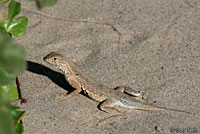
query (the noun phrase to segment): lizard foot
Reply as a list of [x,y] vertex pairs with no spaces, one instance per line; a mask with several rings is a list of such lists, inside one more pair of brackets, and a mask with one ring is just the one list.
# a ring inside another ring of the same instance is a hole
[[116,91],[117,89],[117,91],[131,95],[135,97],[143,96],[144,95],[144,91],[136,91],[133,89],[129,87],[123,86],[119,86],[115,88]]
[[59,95],[55,97],[56,100],[61,99],[66,99],[72,97],[71,94],[65,94],[63,95]]
[[66,99],[76,95],[80,93],[81,92],[81,88],[79,88],[67,94],[59,96],[56,96],[55,99]]

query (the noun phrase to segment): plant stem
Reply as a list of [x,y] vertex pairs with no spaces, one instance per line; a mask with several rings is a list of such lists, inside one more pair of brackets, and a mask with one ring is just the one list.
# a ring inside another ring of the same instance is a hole
[[20,103],[23,104],[21,103],[26,103],[28,101],[26,99],[22,98],[21,90],[19,80],[17,75],[16,78],[16,83],[18,94],[18,99],[20,99]]

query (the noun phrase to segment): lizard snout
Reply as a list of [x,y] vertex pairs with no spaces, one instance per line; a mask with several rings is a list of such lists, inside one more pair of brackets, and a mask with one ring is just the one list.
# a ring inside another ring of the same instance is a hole
[[46,61],[47,57],[45,57],[47,56],[43,57],[43,60]]

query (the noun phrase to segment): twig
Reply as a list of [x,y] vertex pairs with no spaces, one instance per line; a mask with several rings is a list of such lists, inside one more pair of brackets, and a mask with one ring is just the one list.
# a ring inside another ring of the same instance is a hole
[[20,99],[20,103],[23,104],[21,103],[26,103],[28,101],[26,99],[22,98],[21,90],[19,81],[17,75],[16,78],[16,83],[18,94],[18,99]]

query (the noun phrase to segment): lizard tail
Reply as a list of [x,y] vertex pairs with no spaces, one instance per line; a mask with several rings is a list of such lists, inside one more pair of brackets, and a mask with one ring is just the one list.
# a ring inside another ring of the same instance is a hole
[[140,110],[144,110],[148,111],[155,110],[167,110],[179,112],[184,113],[196,115],[193,113],[182,110],[169,108],[161,107],[157,106],[153,106],[145,104],[144,107],[145,108]]

